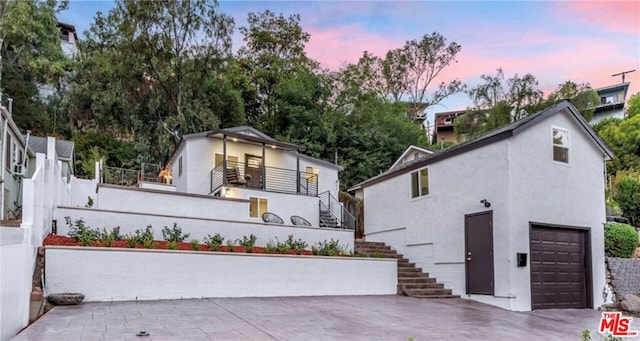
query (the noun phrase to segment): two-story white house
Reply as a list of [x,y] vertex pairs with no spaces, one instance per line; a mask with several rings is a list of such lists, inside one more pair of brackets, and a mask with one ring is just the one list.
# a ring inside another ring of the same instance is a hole
[[600,102],[595,109],[593,117],[590,123],[594,124],[606,118],[616,118],[623,119],[625,115],[624,109],[626,98],[630,82],[623,83],[596,89],[595,90],[600,98]]
[[341,166],[302,154],[306,147],[275,140],[250,126],[236,127],[185,135],[169,160],[164,175],[171,180],[176,192],[206,195],[249,200],[249,209],[246,216],[250,220],[260,220],[264,212],[275,213],[286,221],[292,216],[299,216],[309,221],[312,226],[336,226],[352,227],[355,222],[336,199],[339,189],[338,172],[342,170]]
[[517,311],[550,308],[596,308],[603,304],[603,291],[605,284],[603,226],[605,219],[605,161],[613,157],[612,153],[572,104],[565,101],[477,138],[403,164],[363,183],[365,240],[384,243],[396,249],[460,296]]

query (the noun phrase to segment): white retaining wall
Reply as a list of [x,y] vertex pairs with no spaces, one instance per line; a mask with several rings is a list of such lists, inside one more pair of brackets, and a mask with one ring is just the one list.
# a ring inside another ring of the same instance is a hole
[[81,179],[73,177],[71,179],[71,199],[70,206],[85,207],[88,203],[88,198],[91,197],[95,205],[97,198],[97,187],[98,181],[94,179]]
[[46,247],[46,283],[48,292],[79,292],[85,294],[85,301],[109,301],[169,299],[215,297],[262,297],[348,295],[394,295],[397,289],[397,265],[395,259],[385,259],[227,253],[158,250],[69,247],[50,247]]
[[138,213],[109,211],[98,209],[71,207],[59,207],[56,211],[57,226],[59,235],[68,235],[68,229],[64,217],[69,217],[73,220],[82,219],[89,226],[93,228],[105,228],[110,229],[119,225],[121,235],[132,233],[137,229],[141,229],[149,225],[153,226],[156,239],[162,240],[162,230],[164,226],[172,227],[175,221],[184,233],[191,233],[187,241],[194,239],[202,240],[209,234],[219,233],[226,239],[236,239],[253,234],[257,237],[256,246],[265,246],[270,239],[284,241],[289,235],[293,235],[296,240],[300,238],[309,244],[309,248],[318,242],[334,239],[339,240],[340,244],[346,247],[349,252],[353,251],[354,239],[354,231],[344,229],[296,226],[290,225],[268,224],[261,222],[237,221],[214,219],[204,219],[181,216],[142,214]]
[[97,199],[94,207],[105,210],[152,214],[169,215],[211,219],[236,220],[247,220],[249,209],[249,204],[247,200],[224,198],[202,195],[197,195],[164,191],[99,184],[98,188]]

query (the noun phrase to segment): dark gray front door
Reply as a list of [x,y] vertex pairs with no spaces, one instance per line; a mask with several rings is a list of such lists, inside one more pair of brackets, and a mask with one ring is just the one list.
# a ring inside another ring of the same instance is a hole
[[466,294],[479,294],[494,295],[494,271],[493,248],[492,215],[492,211],[465,215],[465,248],[466,270]]
[[587,231],[566,228],[532,225],[530,232],[531,274],[532,309],[559,308],[588,308],[587,271],[587,248],[586,241]]
[[247,187],[254,188],[262,188],[263,179],[263,169],[262,158],[257,156],[249,155],[245,155],[245,175],[248,179],[247,180]]

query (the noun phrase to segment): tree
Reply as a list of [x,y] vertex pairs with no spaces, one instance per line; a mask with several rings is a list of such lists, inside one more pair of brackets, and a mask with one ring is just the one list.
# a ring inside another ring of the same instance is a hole
[[279,133],[275,123],[279,103],[276,93],[279,85],[288,78],[295,77],[297,72],[304,72],[316,69],[318,64],[307,57],[304,49],[310,38],[309,34],[301,28],[299,15],[292,15],[288,17],[268,11],[248,14],[248,26],[239,28],[245,44],[238,52],[238,61],[243,72],[243,97],[246,104],[245,108],[248,122],[252,125],[270,135],[274,136]]
[[223,76],[234,64],[230,62],[233,19],[217,12],[217,2],[204,0],[164,2],[157,1],[125,0],[117,2],[114,8],[106,15],[99,12],[80,47],[81,55],[79,68],[72,81],[71,94],[65,102],[70,122],[78,129],[92,128],[108,132],[120,139],[134,141],[138,162],[164,162],[178,141],[165,131],[178,127],[181,134],[201,131],[218,127],[223,119],[233,122],[244,122],[242,101],[230,81]]
[[607,169],[608,175],[612,176],[621,171],[628,170],[636,170],[640,169],[640,114],[624,120],[611,118],[600,121],[593,128],[612,150],[615,156],[612,161],[607,162]]
[[616,189],[614,195],[614,199],[618,204],[622,211],[624,216],[629,219],[632,225],[637,226],[640,222],[640,179],[637,177],[625,176],[617,181]]
[[67,7],[67,2],[24,0],[26,1],[0,1],[0,92],[14,98],[13,110],[20,115],[15,115],[14,119],[19,126],[26,129],[30,129],[37,134],[44,134],[50,130],[49,119],[44,101],[39,95],[38,84],[49,84],[57,86],[59,81],[70,70],[70,63],[63,53],[60,45],[56,14]]
[[640,92],[631,97],[628,101],[627,104],[627,117],[630,118],[640,113]]
[[549,95],[548,100],[549,104],[557,102],[566,99],[570,100],[572,104],[576,107],[585,119],[585,120],[589,121],[593,118],[593,114],[597,105],[599,104],[600,99],[596,91],[591,88],[590,84],[586,83],[577,84],[577,83],[570,81],[566,81],[558,86],[557,90]]
[[521,77],[517,74],[505,81],[503,70],[498,68],[495,76],[483,74],[480,78],[485,82],[467,91],[474,105],[463,115],[454,121],[454,130],[459,137],[471,138],[500,127],[527,116],[539,110],[544,107],[543,92],[537,88],[538,82],[534,75],[528,74]]

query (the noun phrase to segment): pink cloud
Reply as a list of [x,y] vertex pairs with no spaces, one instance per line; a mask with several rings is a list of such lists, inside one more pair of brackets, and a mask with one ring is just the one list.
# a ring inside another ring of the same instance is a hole
[[613,32],[632,34],[638,35],[640,32],[640,2],[634,0],[630,1],[574,1],[562,2],[559,6],[565,18],[569,20],[586,22],[593,26],[600,27]]
[[349,63],[356,63],[363,54],[364,51],[368,51],[377,56],[384,56],[389,50],[403,46],[405,41],[368,33],[364,33],[357,25],[348,25],[346,26],[336,27],[329,29],[320,29],[312,28],[307,30],[311,35],[310,40],[306,47],[307,56],[321,63],[322,67],[335,71]]

